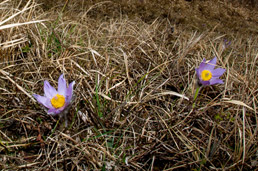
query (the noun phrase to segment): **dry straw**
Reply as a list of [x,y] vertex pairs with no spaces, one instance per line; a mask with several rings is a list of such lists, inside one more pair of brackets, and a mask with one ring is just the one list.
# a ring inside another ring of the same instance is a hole
[[[172,0],[169,4],[167,0],[139,1],[80,1],[74,0],[60,1],[32,1],[6,0],[0,3],[0,161],[0,170],[205,170],[255,170],[258,166],[258,143],[257,136],[258,124],[257,111],[258,79],[257,56],[258,52],[257,41],[257,10],[227,1],[199,1]],[[77,81],[74,88],[75,99],[67,115],[67,124],[59,117],[48,115],[35,101],[31,94],[44,94],[43,89],[44,80],[48,80],[53,87],[58,87],[58,78],[63,72],[67,82]],[[227,69],[220,78],[225,83],[203,87],[195,100],[194,95],[198,83],[195,70],[204,58],[211,59],[217,57],[217,66]]]

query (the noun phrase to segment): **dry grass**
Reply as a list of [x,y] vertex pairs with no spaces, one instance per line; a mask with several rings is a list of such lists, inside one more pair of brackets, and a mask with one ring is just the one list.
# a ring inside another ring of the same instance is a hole
[[[0,150],[0,170],[7,170],[182,170],[255,170],[258,166],[258,143],[257,134],[258,124],[257,111],[258,79],[257,12],[253,9],[222,1],[202,2],[197,0],[190,2],[181,0],[175,1],[148,2],[144,1],[100,1],[96,2],[78,1],[58,1],[54,4],[46,3],[39,5],[33,1],[27,2],[6,0],[0,3]],[[33,98],[32,93],[43,94],[43,81],[48,79],[56,88],[58,76],[63,72],[68,81],[76,80],[75,91],[76,97],[68,114],[68,127],[65,127],[64,118],[53,117],[47,114]],[[222,78],[226,84],[202,88],[193,109],[193,97],[196,87],[195,69],[204,58],[209,59],[218,56],[218,64],[227,70]],[[218,9],[213,12],[211,6]],[[224,40],[232,42],[228,45]]]

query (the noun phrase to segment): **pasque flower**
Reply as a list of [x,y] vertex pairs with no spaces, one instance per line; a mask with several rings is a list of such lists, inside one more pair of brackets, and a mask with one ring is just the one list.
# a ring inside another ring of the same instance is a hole
[[73,87],[75,83],[75,81],[74,81],[68,85],[70,86],[67,87],[66,82],[62,74],[59,78],[58,81],[58,90],[57,90],[53,87],[52,87],[48,81],[44,81],[44,96],[36,95],[38,94],[33,94],[33,95],[39,103],[43,105],[47,108],[48,108],[48,114],[55,115],[59,114],[60,113],[66,109],[66,107],[68,107],[72,99],[73,91]]
[[204,58],[199,67],[200,68],[196,68],[197,75],[200,83],[203,85],[223,84],[224,82],[220,79],[219,78],[225,71],[226,70],[222,68],[218,68],[214,69],[216,64],[217,59],[215,56],[213,59],[208,62],[206,62],[205,58]]

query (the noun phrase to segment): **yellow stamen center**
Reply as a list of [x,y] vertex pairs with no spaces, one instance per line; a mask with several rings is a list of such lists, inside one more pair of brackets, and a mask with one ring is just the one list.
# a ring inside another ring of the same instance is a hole
[[65,102],[65,97],[62,95],[57,94],[56,96],[51,99],[51,103],[54,108],[59,108],[64,106]]
[[212,73],[208,70],[203,70],[201,73],[201,77],[203,81],[209,81],[212,77]]

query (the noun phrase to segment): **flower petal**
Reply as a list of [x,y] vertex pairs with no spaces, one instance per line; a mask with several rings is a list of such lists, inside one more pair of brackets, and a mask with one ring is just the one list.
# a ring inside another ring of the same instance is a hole
[[57,93],[56,89],[52,87],[48,81],[44,81],[44,91],[45,95],[48,99],[52,99]]
[[199,78],[199,82],[203,85],[205,86],[210,85],[210,81],[203,81],[200,79]]
[[218,68],[212,71],[213,78],[214,77],[221,77],[219,76],[223,75],[223,73],[227,70],[222,68]]
[[215,57],[209,61],[206,65],[205,69],[212,71],[215,67],[216,65],[217,58]]
[[199,69],[199,73],[200,72],[205,69],[206,63],[206,59],[204,58],[200,65],[198,69]]
[[51,104],[50,99],[49,99],[46,97],[35,94],[33,94],[33,95],[39,103],[40,103],[46,107],[50,109],[54,108],[53,107]]
[[56,115],[62,112],[62,110],[54,108],[48,110],[48,114],[55,116]]
[[199,68],[194,69],[196,70],[197,77],[199,78],[200,74],[199,72]]
[[210,64],[216,65],[217,57],[215,57],[208,62]]
[[59,94],[64,96],[65,97],[66,96],[66,92],[67,86],[66,85],[66,81],[63,76],[63,74],[59,77],[58,82],[58,92]]
[[214,78],[210,80],[210,85],[219,84],[224,84],[224,83],[221,79],[217,78]]
[[70,82],[68,89],[67,87],[66,98],[67,103],[71,103],[70,102],[72,98],[73,92],[73,87],[75,83],[75,82],[74,80],[71,84]]

